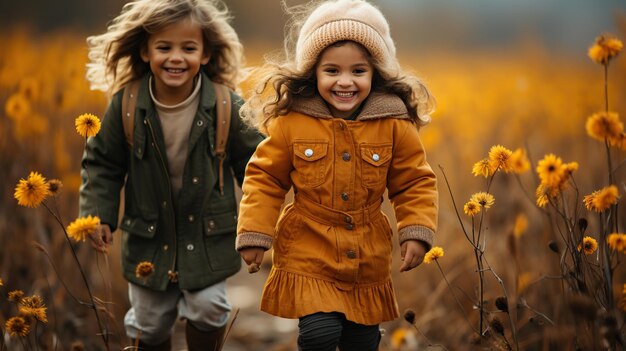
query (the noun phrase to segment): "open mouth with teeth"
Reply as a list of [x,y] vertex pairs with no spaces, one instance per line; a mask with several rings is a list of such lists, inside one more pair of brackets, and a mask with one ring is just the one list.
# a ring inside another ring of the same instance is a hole
[[342,99],[349,99],[355,96],[356,94],[356,92],[354,91],[350,92],[346,92],[334,91],[333,93],[338,97]]
[[166,70],[168,73],[177,74],[182,73],[186,70],[185,69],[179,68],[166,68]]

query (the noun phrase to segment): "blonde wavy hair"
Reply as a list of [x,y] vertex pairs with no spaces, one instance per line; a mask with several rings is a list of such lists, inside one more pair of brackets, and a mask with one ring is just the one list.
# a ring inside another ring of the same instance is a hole
[[[285,40],[282,54],[266,55],[264,65],[253,70],[251,79],[254,89],[248,92],[245,97],[245,102],[240,111],[241,116],[247,124],[267,135],[267,128],[272,120],[289,112],[295,98],[310,98],[318,94],[317,90],[316,67],[322,52],[317,56],[317,61],[311,68],[301,72],[296,68],[295,51],[299,33],[302,26],[308,17],[319,5],[327,0],[316,0],[307,4],[288,7],[283,0],[283,9],[290,17],[285,27]],[[401,98],[407,108],[411,120],[419,127],[426,125],[431,121],[430,115],[435,109],[436,101],[427,87],[419,78],[402,70],[396,62],[384,63],[368,54],[368,60],[375,70],[372,82],[372,92],[380,92],[394,94]],[[328,46],[341,45],[347,41],[340,40]],[[361,47],[367,52],[366,48],[357,43]]]
[[227,7],[219,0],[136,0],[124,5],[120,14],[109,23],[105,33],[88,37],[87,42],[89,50],[86,76],[93,90],[102,90],[111,95],[128,82],[142,77],[150,70],[149,65],[142,60],[141,53],[146,47],[150,35],[173,23],[190,18],[201,26],[205,53],[210,54],[210,61],[201,68],[212,80],[226,85],[235,90],[240,81],[244,78],[243,59],[243,47],[234,29],[229,23],[231,19]]

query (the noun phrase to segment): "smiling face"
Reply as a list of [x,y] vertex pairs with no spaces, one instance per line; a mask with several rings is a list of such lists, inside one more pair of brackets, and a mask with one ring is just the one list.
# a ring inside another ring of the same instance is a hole
[[149,64],[154,77],[155,96],[162,102],[176,103],[181,101],[190,95],[193,89],[193,81],[200,69],[201,65],[208,63],[210,57],[205,51],[201,27],[190,19],[187,19],[170,24],[159,31],[150,35],[148,40],[147,47],[142,52],[141,58]]
[[359,44],[349,41],[331,45],[323,51],[316,67],[317,88],[321,97],[326,101],[333,116],[341,118],[349,118],[360,106],[370,93],[374,69],[369,60],[367,51]]

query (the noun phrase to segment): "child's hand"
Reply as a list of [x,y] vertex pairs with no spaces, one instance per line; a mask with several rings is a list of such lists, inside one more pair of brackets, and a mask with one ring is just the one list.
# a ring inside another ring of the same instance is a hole
[[112,235],[109,224],[100,224],[94,232],[89,235],[91,242],[93,248],[100,252],[107,253],[108,251],[107,245],[112,244]]
[[400,272],[408,271],[418,266],[422,263],[427,250],[426,251],[426,246],[423,242],[416,240],[407,240],[401,244],[401,258],[403,262],[400,268]]
[[240,250],[240,254],[242,258],[246,263],[248,265],[248,269],[249,273],[254,273],[258,271],[262,262],[264,255],[265,250],[263,248],[255,247],[249,247]]

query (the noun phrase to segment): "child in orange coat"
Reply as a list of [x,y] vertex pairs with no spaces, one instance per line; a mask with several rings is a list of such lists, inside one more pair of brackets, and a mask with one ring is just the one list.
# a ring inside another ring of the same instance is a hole
[[[433,100],[427,88],[416,78],[402,72],[395,55],[395,48],[386,19],[377,8],[362,0],[330,0],[322,3],[311,11],[299,27],[293,60],[268,66],[269,72],[261,82],[260,89],[242,108],[243,116],[268,136],[259,145],[246,170],[238,227],[237,248],[247,265],[259,265],[266,250],[274,247],[273,266],[263,292],[261,309],[276,316],[299,319],[298,348],[305,350],[376,350],[380,340],[379,323],[397,318],[398,310],[391,279],[392,230],[388,220],[381,210],[382,199],[386,189],[397,218],[402,260],[400,271],[408,271],[419,265],[432,245],[437,226],[438,200],[436,177],[428,163],[417,129],[429,122]],[[295,195],[294,201],[281,210],[286,194],[293,187]]]

